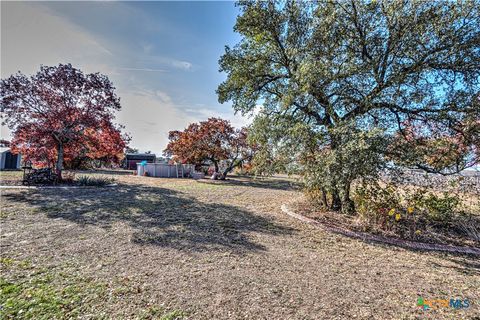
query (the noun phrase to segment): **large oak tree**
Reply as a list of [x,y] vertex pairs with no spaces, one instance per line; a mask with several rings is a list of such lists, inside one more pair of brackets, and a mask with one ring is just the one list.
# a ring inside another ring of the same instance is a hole
[[[232,101],[235,110],[248,114],[261,102],[264,108],[256,120],[264,132],[277,132],[265,141],[277,144],[277,149],[287,146],[293,158],[307,161],[305,175],[317,177],[319,187],[332,195],[331,209],[353,211],[352,202],[349,197],[350,185],[354,179],[375,171],[388,153],[387,142],[395,137],[407,136],[407,126],[421,126],[427,130],[441,130],[444,141],[453,141],[448,136],[471,135],[461,140],[467,143],[478,141],[478,131],[465,128],[466,124],[478,123],[480,112],[478,104],[472,102],[479,93],[480,69],[480,5],[478,1],[351,1],[306,2],[242,1],[238,3],[241,11],[234,28],[243,38],[233,48],[227,47],[220,61],[220,70],[227,73],[228,77],[217,89],[220,102]],[[417,157],[410,165],[445,173],[453,168],[441,168],[422,163],[422,157]],[[379,161],[362,167],[362,162],[370,159]],[[468,160],[457,165],[456,170],[464,168]],[[473,147],[467,146],[464,150],[474,151]]]
[[107,76],[98,73],[86,74],[68,64],[62,64],[53,67],[41,66],[40,70],[29,78],[20,72],[5,79],[1,79],[1,106],[4,119],[12,131],[14,136],[11,144],[13,150],[24,154],[25,159],[37,163],[55,167],[60,180],[65,160],[72,160],[77,157],[88,157],[92,159],[119,161],[125,147],[126,136],[121,133],[121,128],[113,123],[115,111],[120,110],[120,98],[115,94],[115,89]]

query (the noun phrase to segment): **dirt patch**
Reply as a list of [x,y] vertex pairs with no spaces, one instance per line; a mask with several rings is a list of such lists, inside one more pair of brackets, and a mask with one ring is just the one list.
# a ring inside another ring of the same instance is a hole
[[[157,318],[174,311],[181,317],[192,319],[320,319],[409,319],[422,318],[449,319],[453,318],[472,319],[479,314],[480,265],[477,259],[465,256],[410,251],[388,246],[366,244],[360,241],[329,233],[291,219],[281,212],[280,205],[299,195],[289,181],[238,179],[222,182],[184,180],[114,175],[118,186],[113,188],[9,190],[2,190],[2,209],[0,246],[2,258],[30,262],[39,268],[54,270],[53,278],[86,279],[94,285],[106,286],[107,290],[95,293],[100,295],[94,313],[89,313],[85,318]],[[461,298],[470,300],[470,307],[462,309],[442,308],[435,310],[420,310],[416,305],[418,297],[428,299]],[[15,266],[1,272],[6,281],[19,285]],[[74,287],[87,292],[91,286],[80,283]],[[68,285],[56,280],[54,291]],[[95,303],[87,299],[85,309]]]

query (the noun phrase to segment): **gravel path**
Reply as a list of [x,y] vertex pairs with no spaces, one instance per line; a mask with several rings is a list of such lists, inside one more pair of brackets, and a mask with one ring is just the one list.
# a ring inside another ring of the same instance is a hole
[[[277,179],[258,181],[240,179],[218,182],[119,176],[117,188],[59,190],[47,189],[23,190],[2,190],[1,256],[20,260],[28,259],[37,265],[67,270],[72,265],[84,275],[115,287],[121,282],[132,288],[116,300],[105,299],[99,310],[112,318],[135,318],[139,311],[152,306],[182,310],[191,319],[410,319],[422,318],[449,319],[477,319],[480,312],[480,261],[474,257],[428,252],[418,252],[382,245],[373,245],[324,231],[286,216],[280,209],[281,204],[298,195],[288,181]],[[461,310],[446,308],[424,311],[415,306],[419,296],[428,299],[468,299],[471,307]]]

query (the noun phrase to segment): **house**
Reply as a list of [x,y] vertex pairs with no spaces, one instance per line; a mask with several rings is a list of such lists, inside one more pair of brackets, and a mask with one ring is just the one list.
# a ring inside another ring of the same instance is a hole
[[145,161],[148,163],[155,163],[156,159],[156,155],[155,154],[145,153],[128,153],[126,154],[125,155],[124,164],[124,168],[130,170],[136,170],[137,168],[137,163],[139,163],[143,161]]
[[0,170],[11,169],[20,169],[21,167],[21,154],[13,154],[10,149],[11,148],[5,147],[1,147],[0,150]]

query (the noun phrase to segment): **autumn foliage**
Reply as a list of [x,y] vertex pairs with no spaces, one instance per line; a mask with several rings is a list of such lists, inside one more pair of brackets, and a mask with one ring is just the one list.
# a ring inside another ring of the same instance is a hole
[[86,74],[68,64],[61,64],[54,67],[42,66],[37,74],[28,77],[20,73],[1,80],[1,104],[5,119],[14,136],[11,145],[12,151],[22,153],[26,161],[31,161],[33,165],[55,167],[60,177],[65,163],[82,157],[117,162],[121,160],[128,137],[121,133],[121,127],[114,124],[114,112],[120,109],[120,101],[115,93],[115,89],[107,77],[98,73]]
[[427,172],[434,173],[456,173],[473,166],[480,162],[480,121],[477,119],[467,119],[447,128],[438,123],[434,125],[430,125],[420,122],[406,122],[403,129],[395,136],[388,153],[391,159],[397,163],[410,167],[421,169]]
[[[250,160],[253,155],[253,148],[247,144],[247,132],[245,128],[235,130],[231,125],[229,121],[218,118],[209,118],[208,120],[197,123],[192,123],[183,131],[169,131],[169,142],[164,152],[167,156],[172,156],[174,160],[183,163],[188,163],[198,165],[214,165],[214,171],[221,178],[225,178],[227,174],[237,166]],[[219,165],[222,160],[226,161],[227,165],[221,174]]]

